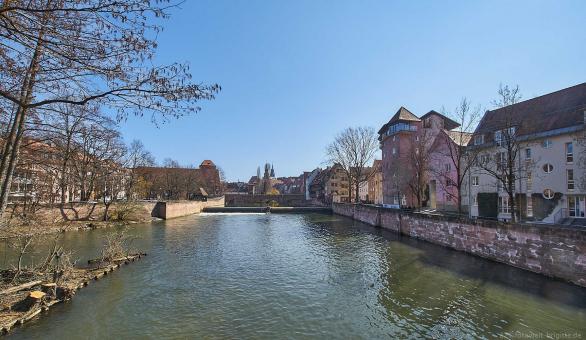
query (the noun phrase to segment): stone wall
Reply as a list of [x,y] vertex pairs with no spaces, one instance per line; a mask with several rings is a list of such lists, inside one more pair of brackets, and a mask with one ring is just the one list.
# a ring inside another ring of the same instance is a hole
[[549,225],[506,224],[495,221],[479,220],[472,220],[465,218],[439,216],[402,212],[397,210],[367,205],[333,204],[333,213],[353,218],[362,222],[392,230],[402,234],[427,241],[545,275],[560,278],[586,287],[586,229]]
[[311,202],[305,200],[305,194],[294,194],[272,195],[261,195],[239,194],[226,194],[225,197],[226,207],[254,207],[274,205],[279,206],[293,207],[310,206]]
[[209,199],[207,201],[163,201],[157,202],[152,211],[150,216],[167,219],[200,213],[205,207],[224,207],[224,197],[219,198]]

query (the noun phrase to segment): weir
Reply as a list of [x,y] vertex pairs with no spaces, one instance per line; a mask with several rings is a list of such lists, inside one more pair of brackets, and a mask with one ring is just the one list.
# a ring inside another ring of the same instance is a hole
[[292,213],[325,213],[330,214],[332,213],[332,209],[328,207],[205,207],[201,212],[212,213],[275,213],[279,214]]

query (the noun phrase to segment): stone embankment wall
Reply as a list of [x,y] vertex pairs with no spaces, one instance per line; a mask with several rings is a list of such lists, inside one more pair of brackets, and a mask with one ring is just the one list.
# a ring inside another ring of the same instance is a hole
[[275,203],[278,206],[287,207],[291,207],[312,206],[311,202],[306,200],[304,194],[294,194],[272,195],[261,195],[239,194],[226,194],[225,197],[226,207],[251,207],[268,206]]
[[190,215],[199,213],[206,207],[224,207],[224,196],[219,198],[211,198],[206,201],[163,201],[157,202],[152,211],[151,216],[166,219]]
[[574,228],[551,225],[508,224],[492,221],[401,212],[397,210],[367,205],[333,204],[333,212],[363,222],[427,241],[538,273],[566,280],[586,288],[586,228]]

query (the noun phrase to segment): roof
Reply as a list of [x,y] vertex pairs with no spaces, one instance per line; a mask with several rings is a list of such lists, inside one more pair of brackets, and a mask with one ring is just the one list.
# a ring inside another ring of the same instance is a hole
[[387,130],[388,126],[392,124],[399,121],[408,121],[419,122],[421,121],[418,117],[404,107],[402,105],[400,108],[390,120],[385,124],[381,128],[378,132],[380,134]]
[[326,168],[326,169],[319,172],[314,179],[311,184],[312,186],[315,185],[320,185],[324,183],[327,177],[328,179],[331,172],[331,168]]
[[199,165],[202,166],[215,166],[215,164],[210,160],[205,160]]
[[460,131],[453,131],[443,130],[450,139],[456,144],[460,146],[464,146],[468,144],[472,137],[472,133]]
[[431,110],[419,119],[423,120],[429,116],[434,115],[438,116],[443,119],[444,123],[444,128],[447,130],[451,130],[459,126],[460,126],[460,124],[446,116],[434,110]]
[[582,83],[574,86],[524,101],[502,108],[487,111],[480,122],[474,133],[475,135],[479,134],[490,133],[511,125],[511,120],[516,128],[516,134],[520,136],[525,136],[553,130],[561,129],[584,124],[584,110],[586,110],[586,83]]

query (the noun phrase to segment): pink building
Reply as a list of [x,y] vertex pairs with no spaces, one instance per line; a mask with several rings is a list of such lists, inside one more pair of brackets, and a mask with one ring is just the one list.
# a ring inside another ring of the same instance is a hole
[[465,180],[464,176],[463,153],[471,137],[471,133],[460,131],[450,131],[442,128],[435,138],[430,150],[429,189],[430,194],[429,201],[429,207],[433,209],[444,210],[458,210],[459,201],[460,197],[458,187],[458,183],[462,184]]
[[424,207],[437,208],[447,206],[454,200],[454,194],[449,185],[444,185],[449,179],[455,166],[446,167],[446,159],[438,153],[445,151],[440,147],[443,142],[452,142],[446,139],[459,124],[435,111],[431,111],[422,116],[418,117],[402,106],[397,112],[379,131],[379,137],[382,153],[382,176],[383,204],[395,207],[408,207],[419,208]]

